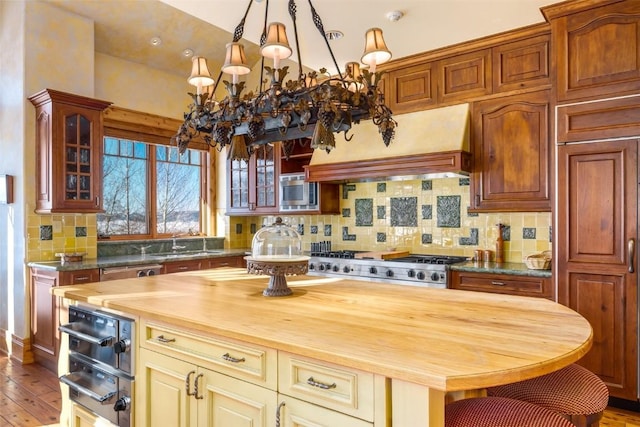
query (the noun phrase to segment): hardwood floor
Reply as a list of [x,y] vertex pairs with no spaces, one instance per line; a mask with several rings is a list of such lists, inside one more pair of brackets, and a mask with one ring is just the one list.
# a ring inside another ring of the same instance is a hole
[[25,427],[54,425],[58,424],[61,404],[60,390],[57,377],[49,371],[37,364],[22,365],[9,359],[5,356],[0,356],[0,426],[7,427]]
[[[37,364],[23,365],[11,361],[5,356],[0,356],[0,427],[10,427],[57,426],[61,404],[60,391],[56,375]],[[610,407],[606,411],[599,427],[640,427],[640,413],[632,412]]]

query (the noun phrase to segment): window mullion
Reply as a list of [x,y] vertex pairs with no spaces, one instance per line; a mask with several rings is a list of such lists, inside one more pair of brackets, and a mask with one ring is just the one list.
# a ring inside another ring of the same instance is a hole
[[150,213],[149,220],[150,232],[153,238],[158,238],[157,223],[157,197],[156,193],[157,189],[157,175],[156,146],[151,144],[148,145],[149,153],[149,173],[148,177],[149,183],[149,208]]

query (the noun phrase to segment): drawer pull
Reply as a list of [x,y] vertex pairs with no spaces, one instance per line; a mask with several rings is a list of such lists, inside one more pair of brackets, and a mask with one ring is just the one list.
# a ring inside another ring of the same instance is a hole
[[177,341],[174,339],[176,338],[165,338],[164,335],[161,335],[157,337],[157,341],[158,341],[162,343],[169,343]]
[[89,276],[79,276],[75,278],[75,282],[84,281],[89,280]]
[[239,359],[237,358],[232,357],[228,352],[221,357],[225,360],[234,363],[240,363],[245,362],[245,358],[244,357]]
[[204,399],[204,395],[202,394],[200,394],[200,390],[198,385],[199,383],[199,379],[203,378],[204,374],[203,373],[199,373],[195,379],[194,384],[194,395],[196,400]]
[[194,392],[191,392],[190,389],[191,376],[197,373],[196,372],[196,371],[191,370],[187,375],[185,382],[187,396],[196,396],[197,392],[197,385],[196,383],[195,388]]
[[503,282],[496,281],[492,281],[491,284],[495,286],[505,286],[505,283]]
[[330,384],[330,385],[315,381],[312,376],[307,380],[307,384],[311,385],[311,386],[327,390],[328,389],[332,389],[337,387],[336,383]]

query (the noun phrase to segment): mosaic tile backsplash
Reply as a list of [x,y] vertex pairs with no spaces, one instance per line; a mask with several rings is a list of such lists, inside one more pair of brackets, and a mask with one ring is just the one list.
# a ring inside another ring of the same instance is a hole
[[[505,261],[510,262],[523,262],[524,257],[532,253],[551,249],[551,213],[467,213],[470,203],[469,178],[447,178],[444,179],[342,184],[340,215],[283,215],[283,220],[301,232],[304,250],[308,250],[312,242],[330,240],[333,249],[356,250],[406,250],[418,254],[446,254],[472,257],[475,249],[494,249],[498,231],[497,223],[504,224],[503,232]],[[230,217],[231,229],[238,231],[237,224],[242,224],[241,230],[250,230],[275,221],[275,216],[263,217]],[[245,232],[235,235],[231,242],[232,247],[249,247],[254,234]]]

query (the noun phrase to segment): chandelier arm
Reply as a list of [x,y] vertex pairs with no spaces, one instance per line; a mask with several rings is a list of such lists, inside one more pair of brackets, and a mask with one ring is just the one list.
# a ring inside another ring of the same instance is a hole
[[311,0],[308,0],[312,14],[313,21],[316,27],[324,40],[338,74],[343,85],[346,83],[338,65],[334,54],[332,49],[326,36],[321,18],[316,11],[312,4]]
[[244,26],[246,18],[247,17],[253,2],[253,0],[249,0],[249,2],[247,8],[243,17],[235,29],[234,32],[233,42],[237,42],[242,38],[244,30]]
[[[260,40],[260,48],[264,45],[266,41],[266,36],[268,16],[269,6],[269,0],[266,0],[265,14],[264,17],[263,29]],[[259,84],[260,92],[264,91],[263,87],[264,65],[265,59],[262,55],[261,63]]]
[[289,12],[291,18],[293,23],[295,40],[296,51],[298,62],[298,78],[301,79],[303,75],[302,65],[301,54],[299,46],[299,42],[296,16],[297,8],[295,0],[289,0],[288,8]]

